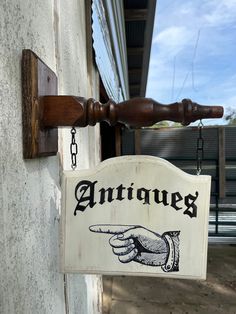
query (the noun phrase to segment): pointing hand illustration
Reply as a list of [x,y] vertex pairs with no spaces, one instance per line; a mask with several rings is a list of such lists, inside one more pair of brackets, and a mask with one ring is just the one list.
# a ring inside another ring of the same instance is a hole
[[169,249],[168,244],[162,236],[155,232],[149,230],[141,226],[137,225],[119,225],[99,224],[97,225],[93,225],[89,227],[89,230],[93,232],[113,235],[109,240],[113,252],[118,258],[120,262],[124,263],[128,263],[132,261],[140,263],[145,265],[152,266],[164,266],[168,258],[169,253]]

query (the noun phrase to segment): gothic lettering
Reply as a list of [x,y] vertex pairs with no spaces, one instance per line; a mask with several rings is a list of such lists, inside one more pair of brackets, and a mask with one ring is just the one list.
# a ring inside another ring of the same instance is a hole
[[179,210],[183,208],[178,206],[177,207],[177,203],[181,201],[182,199],[183,201],[183,198],[179,192],[174,192],[176,193],[172,193],[171,196],[171,205],[174,209]]
[[[167,201],[168,192],[166,190],[162,190],[161,192],[157,189],[155,189],[153,190],[154,194],[154,199],[157,204],[163,203],[163,205],[167,206],[169,203]],[[160,192],[162,196],[160,198]]]
[[122,199],[123,201],[124,197],[122,194],[123,190],[127,189],[124,187],[123,186],[121,183],[116,189],[117,189],[117,198],[116,199],[121,201]]
[[185,205],[187,208],[184,212],[184,214],[190,215],[188,216],[192,218],[194,217],[197,217],[197,208],[196,204],[193,203],[196,201],[196,200],[199,194],[196,190],[195,195],[196,196],[194,196],[190,194],[189,193],[186,197],[185,195]]
[[[180,192],[171,192],[164,190],[161,191],[157,189],[152,190],[153,193],[150,193],[152,189],[147,189],[143,187],[134,188],[134,183],[132,183],[127,187],[122,184],[116,187],[103,187],[96,191],[96,187],[97,181],[82,180],[76,185],[75,192],[75,198],[78,202],[74,211],[74,215],[76,215],[78,210],[84,212],[87,207],[93,208],[98,202],[101,205],[105,203],[105,202],[122,201],[126,199],[130,201],[136,198],[136,199],[144,204],[150,204],[154,202],[158,205],[166,207],[167,206],[171,207],[179,212],[183,208],[183,214],[188,215],[190,218],[197,217],[197,208],[196,201],[199,195],[199,194],[196,190],[195,195],[190,194],[186,195],[181,195]],[[115,194],[115,188],[117,192]]]
[[[78,202],[78,203],[74,211],[74,215],[76,215],[77,210],[81,211],[83,212],[88,206],[91,208],[97,203],[95,202],[94,201],[94,187],[97,182],[98,181],[90,182],[92,181],[82,180],[77,185],[75,189],[75,197]],[[84,205],[80,205],[84,203],[86,203]]]
[[133,188],[132,187],[134,183],[131,183],[131,185],[128,189],[127,187],[128,195],[127,196],[128,200],[132,200],[133,198]]
[[100,194],[100,199],[99,203],[102,204],[105,202],[105,197],[107,191],[107,200],[108,202],[112,202],[114,200],[113,197],[113,191],[114,189],[109,187],[109,188],[106,189],[102,188],[99,190]]
[[141,201],[143,200],[144,201],[143,204],[150,204],[149,197],[149,192],[151,191],[144,188],[139,188],[137,191],[137,199]]

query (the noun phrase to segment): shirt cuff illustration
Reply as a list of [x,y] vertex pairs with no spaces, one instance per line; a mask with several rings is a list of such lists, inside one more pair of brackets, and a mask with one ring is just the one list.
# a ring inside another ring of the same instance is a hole
[[166,243],[169,251],[165,265],[162,266],[162,270],[165,272],[168,272],[179,271],[179,237],[180,231],[171,231],[169,232],[165,232],[162,236]]

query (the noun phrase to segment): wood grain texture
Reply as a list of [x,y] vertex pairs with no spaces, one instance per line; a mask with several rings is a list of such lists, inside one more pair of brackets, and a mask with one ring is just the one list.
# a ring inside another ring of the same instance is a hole
[[161,104],[150,98],[137,97],[120,103],[116,103],[110,99],[107,103],[103,104],[91,98],[87,99],[81,97],[71,96],[46,96],[44,99],[44,110],[43,119],[44,125],[48,127],[67,126],[75,125],[73,126],[83,127],[88,125],[93,126],[98,122],[105,121],[112,125],[119,123],[125,124],[131,127],[136,128],[151,126],[156,123],[163,120],[168,120],[182,123],[183,125],[187,125],[197,120],[207,118],[218,118],[223,116],[223,108],[219,106],[203,106],[193,102],[189,99],[184,99],[180,102],[173,103],[168,105]]
[[23,134],[23,154],[24,158],[29,159],[39,157],[55,155],[58,149],[58,137],[56,128],[44,128],[41,121],[42,113],[42,97],[46,95],[57,95],[57,78],[54,72],[50,69],[30,50],[23,50],[22,59],[22,112]]
[[156,123],[163,120],[168,120],[181,123],[187,125],[199,119],[210,118],[220,118],[223,114],[223,108],[219,106],[203,106],[193,102],[189,99],[167,105],[159,103],[150,98],[137,97],[120,103],[115,103],[111,98],[104,104],[91,98],[87,99],[80,96],[57,96],[57,78],[54,72],[44,63],[30,50],[23,50],[22,65],[22,84],[23,106],[23,134],[24,158],[33,158],[53,155],[57,154],[58,144],[57,126],[73,126],[84,127],[88,125],[93,126],[97,123],[105,121],[111,125],[124,124],[130,127],[137,128],[151,126]]

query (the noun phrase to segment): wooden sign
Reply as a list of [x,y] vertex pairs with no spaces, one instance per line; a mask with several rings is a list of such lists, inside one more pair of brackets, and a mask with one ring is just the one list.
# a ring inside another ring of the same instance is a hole
[[195,176],[187,174],[170,163],[160,158],[145,156],[127,156],[110,159],[103,162],[95,169],[82,171],[68,171],[64,173],[63,186],[62,231],[61,235],[62,271],[67,272],[130,275],[161,276],[179,278],[202,279],[206,278],[206,271],[208,236],[208,224],[210,193],[210,176]]

